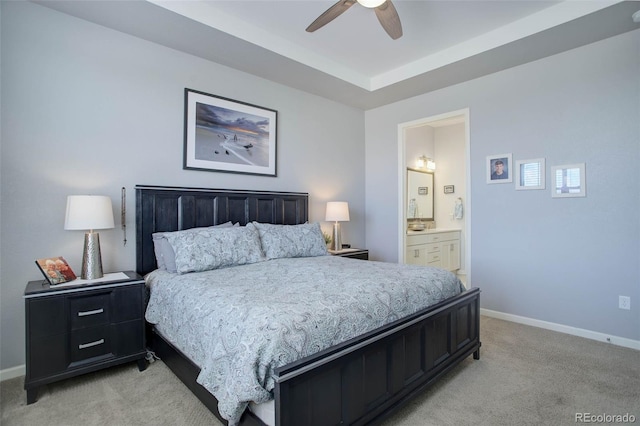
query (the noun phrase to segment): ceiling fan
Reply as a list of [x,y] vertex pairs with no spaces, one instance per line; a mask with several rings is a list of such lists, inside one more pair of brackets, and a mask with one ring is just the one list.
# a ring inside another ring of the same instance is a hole
[[381,25],[393,40],[400,38],[403,34],[400,19],[394,6],[390,0],[339,0],[316,19],[306,30],[308,32],[313,32],[335,19],[356,3],[360,3],[362,6],[375,9],[375,13]]

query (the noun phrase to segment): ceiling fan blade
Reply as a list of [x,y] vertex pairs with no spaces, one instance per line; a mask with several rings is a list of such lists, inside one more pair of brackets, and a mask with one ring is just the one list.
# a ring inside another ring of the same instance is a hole
[[387,0],[385,3],[375,8],[375,12],[378,19],[382,26],[392,39],[398,39],[403,35],[402,26],[397,12],[391,0]]
[[310,25],[306,29],[307,32],[312,32],[322,27],[336,18],[350,8],[352,5],[356,3],[356,0],[340,0],[328,9],[321,15]]

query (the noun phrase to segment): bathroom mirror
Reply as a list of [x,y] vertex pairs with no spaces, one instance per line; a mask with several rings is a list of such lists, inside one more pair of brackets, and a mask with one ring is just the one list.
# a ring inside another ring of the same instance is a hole
[[409,168],[407,170],[407,220],[409,228],[415,228],[416,222],[429,221],[434,221],[434,176],[432,172]]

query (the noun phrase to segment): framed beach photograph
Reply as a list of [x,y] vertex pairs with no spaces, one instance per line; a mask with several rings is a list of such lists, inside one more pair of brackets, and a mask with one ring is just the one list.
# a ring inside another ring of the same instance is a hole
[[521,160],[516,160],[515,167],[515,172],[516,190],[536,190],[545,189],[545,175],[546,171],[545,166],[545,158],[537,158],[539,159]]
[[185,88],[184,160],[183,169],[252,174],[257,175],[276,176],[277,111]]
[[57,257],[37,259],[35,262],[38,267],[50,285],[60,284],[75,280],[77,277],[67,262],[62,256]]
[[486,178],[488,184],[501,183],[512,183],[512,154],[508,154],[491,155],[486,157]]
[[579,163],[577,164],[563,165],[551,167],[551,175],[552,197],[556,198],[577,197],[586,197],[586,186],[585,163]]

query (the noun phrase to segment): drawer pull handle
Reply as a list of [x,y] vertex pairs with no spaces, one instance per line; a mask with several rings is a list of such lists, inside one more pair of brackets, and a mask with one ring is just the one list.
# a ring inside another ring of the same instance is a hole
[[79,347],[79,349],[83,349],[99,345],[104,343],[106,341],[103,339],[101,339],[96,341],[84,344],[80,344]]
[[418,258],[419,256],[419,250],[417,249],[415,250],[414,251],[414,258]]
[[104,312],[104,310],[105,309],[101,308],[99,309],[98,309],[90,311],[78,312],[78,315],[79,317],[92,315],[99,314]]

